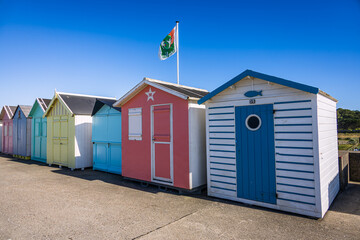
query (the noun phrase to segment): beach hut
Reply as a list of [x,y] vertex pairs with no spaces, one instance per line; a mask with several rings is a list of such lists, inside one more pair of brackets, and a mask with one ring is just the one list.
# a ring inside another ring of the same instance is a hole
[[26,159],[31,159],[31,118],[29,118],[29,114],[32,106],[24,105],[18,105],[12,118],[13,120],[13,156],[17,158]]
[[197,104],[197,100],[209,93],[204,90],[146,78],[141,82],[116,102],[113,107],[121,107],[122,111],[122,173],[124,177],[158,184],[187,191],[196,189],[206,184],[205,121],[205,107]]
[[104,100],[115,99],[88,95],[56,92],[43,116],[47,118],[47,162],[49,165],[54,164],[59,165],[59,167],[65,166],[74,169],[83,169],[87,167],[92,167],[93,157],[91,137],[92,133],[92,119],[91,115],[97,98]]
[[2,152],[8,154],[12,155],[13,151],[13,122],[12,118],[16,108],[16,106],[9,106],[5,105],[2,109],[0,115],[0,121],[1,119],[3,125],[2,138]]
[[93,169],[112,173],[121,174],[121,109],[112,106],[116,100],[103,100],[97,99],[92,113],[92,131],[93,153]]
[[42,162],[46,162],[47,144],[47,119],[42,117],[47,108],[51,100],[52,99],[37,98],[30,111],[29,115],[32,119],[31,124],[31,159]]
[[197,102],[206,105],[207,175],[208,195],[275,209],[321,218],[326,212],[339,191],[336,106],[337,100],[317,88],[299,83],[248,70],[242,73],[219,87]]

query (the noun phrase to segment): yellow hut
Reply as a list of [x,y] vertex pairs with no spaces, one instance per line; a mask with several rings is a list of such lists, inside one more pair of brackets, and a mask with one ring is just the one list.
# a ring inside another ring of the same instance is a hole
[[43,116],[47,118],[47,162],[50,167],[52,163],[60,166],[59,167],[65,166],[74,169],[82,169],[92,166],[93,158],[92,144],[91,140],[92,134],[92,118],[91,116],[93,108],[97,99],[109,100],[114,98],[110,98],[87,95],[56,92]]

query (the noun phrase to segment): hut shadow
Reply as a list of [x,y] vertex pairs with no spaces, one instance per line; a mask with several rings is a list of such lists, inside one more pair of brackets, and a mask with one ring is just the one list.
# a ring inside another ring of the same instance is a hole
[[126,179],[120,175],[99,171],[95,171],[90,168],[88,168],[82,171],[80,170],[71,171],[70,169],[66,168],[59,169],[53,170],[51,171],[55,173],[73,177],[79,178],[90,181],[95,181],[93,180],[101,181],[123,187],[136,190],[154,194],[161,193],[176,195],[181,195],[202,200],[212,202],[216,202],[236,206],[274,213],[285,215],[294,216],[306,219],[313,220],[317,220],[319,219],[306,216],[282,211],[243,203],[219,198],[211,197],[207,196],[206,188],[200,192],[188,193],[181,193],[178,191],[170,188],[164,189],[159,188],[157,185],[150,184],[146,186],[135,180]]
[[[30,165],[36,165],[43,166],[47,166],[47,164],[43,162],[32,160],[28,160],[15,158],[8,156],[10,157],[6,157],[10,159],[8,161],[16,162],[25,164]],[[3,157],[2,155],[1,157]]]
[[360,182],[349,182],[347,187],[346,187],[344,191],[340,192],[336,198],[335,197],[334,201],[329,210],[333,211],[338,212],[355,215],[359,215],[360,217]]
[[126,179],[120,175],[106,172],[92,170],[90,167],[84,170],[76,170],[72,171],[68,168],[64,167],[57,169],[51,171],[55,173],[90,181],[100,181],[111,184],[119,186],[124,187],[155,194],[161,192],[165,192],[171,194],[179,194],[178,191],[170,189],[163,190],[154,185],[150,185],[146,186],[136,181]]

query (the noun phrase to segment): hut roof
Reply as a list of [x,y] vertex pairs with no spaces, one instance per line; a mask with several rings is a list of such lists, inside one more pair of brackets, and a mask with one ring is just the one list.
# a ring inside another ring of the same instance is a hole
[[106,105],[120,112],[121,112],[121,108],[119,107],[113,107],[113,104],[117,101],[115,100],[108,100],[100,99],[96,99],[96,101],[91,115],[93,116],[94,115],[105,105]]
[[6,113],[7,115],[10,120],[13,116],[15,112],[16,108],[16,106],[12,106],[4,105],[1,111],[0,115],[0,119],[1,121],[4,117]]
[[261,79],[270,82],[293,88],[307,92],[315,94],[320,94],[332,100],[337,102],[337,100],[326,93],[322,91],[318,88],[311,86],[288,80],[276,77],[261,73],[250,70],[246,70],[240,74],[224,84],[214,90],[204,97],[199,100],[198,103],[201,104],[223,91],[234,84],[242,80],[243,79],[248,76]]
[[148,85],[152,86],[174,95],[184,99],[189,99],[198,100],[200,99],[209,93],[207,90],[176,84],[158,80],[148,78],[144,78],[143,80],[127,93],[116,102],[115,101],[114,106],[118,107],[121,106],[142,90]]
[[45,117],[50,109],[50,107],[54,102],[56,98],[63,102],[63,103],[73,115],[91,115],[96,101],[96,99],[105,100],[117,100],[114,98],[105,97],[89,95],[77,94],[70,93],[56,92],[54,97],[49,104],[47,109],[44,113]]

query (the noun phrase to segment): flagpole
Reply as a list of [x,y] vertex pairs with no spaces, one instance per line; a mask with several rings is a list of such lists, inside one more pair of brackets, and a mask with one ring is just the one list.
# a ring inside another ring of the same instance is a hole
[[176,21],[176,43],[177,47],[176,45],[177,49],[177,83],[179,86],[179,32],[178,27],[179,21]]

